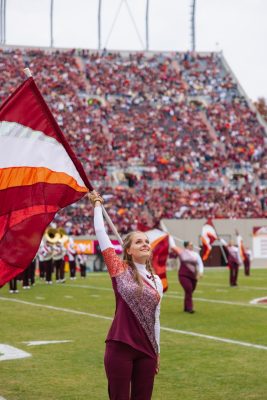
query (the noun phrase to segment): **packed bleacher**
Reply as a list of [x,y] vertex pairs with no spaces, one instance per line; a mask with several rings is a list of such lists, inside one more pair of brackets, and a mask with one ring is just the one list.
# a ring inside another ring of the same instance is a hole
[[[221,55],[216,53],[208,54],[176,53],[171,54],[113,53],[106,52],[94,53],[87,51],[45,51],[38,49],[1,49],[0,54],[0,101],[4,100],[23,80],[22,70],[26,65],[30,68],[40,89],[70,144],[81,161],[91,182],[104,196],[109,214],[121,233],[134,229],[141,223],[152,227],[162,218],[259,218],[267,216],[266,152],[267,137],[264,129],[245,97],[241,94],[235,79],[223,64]],[[65,226],[68,232],[76,235],[92,233],[92,208],[85,199],[58,213],[56,220],[59,226]]]

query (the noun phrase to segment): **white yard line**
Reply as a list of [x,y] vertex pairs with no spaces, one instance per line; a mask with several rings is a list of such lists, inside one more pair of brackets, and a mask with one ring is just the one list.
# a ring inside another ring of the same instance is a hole
[[194,336],[211,340],[238,345],[247,347],[251,347],[264,350],[267,350],[267,346],[259,345],[246,342],[238,341],[230,339],[223,338],[207,335],[197,333],[188,331],[177,330],[171,328],[161,327],[161,330],[169,332],[182,334],[187,335]]
[[[249,303],[235,302],[222,300],[218,300],[208,299],[204,298],[194,297],[194,300],[199,301],[217,304],[233,305],[237,306],[250,307],[254,307],[263,309],[266,308],[267,310],[267,305],[261,305],[254,303],[251,302]],[[175,295],[171,295],[165,294],[164,297],[171,298],[183,299],[184,298],[183,296]]]
[[[200,282],[199,283],[199,288],[202,288],[200,287],[205,286],[217,288],[227,288],[232,290],[233,288],[226,284],[206,283],[202,281]],[[237,287],[239,288],[237,289],[248,290],[259,290],[266,291],[267,293],[267,287],[246,286],[241,285]],[[167,281],[170,283],[179,285],[178,279],[177,281]]]
[[28,345],[26,346],[38,346],[43,345],[54,344],[69,343],[74,341],[72,340],[52,340],[48,341],[31,341],[21,342]]
[[[207,335],[189,331],[185,331],[161,326],[161,330],[167,332],[180,334],[198,337],[219,342],[223,342],[225,343],[254,348],[263,350],[267,350],[267,346],[255,344],[252,343],[239,341],[230,339]],[[78,315],[82,315],[91,317],[96,318],[108,320],[112,320],[113,318],[96,314],[93,314],[64,308],[51,306],[47,305],[33,303],[16,299],[12,299],[3,297],[0,297],[0,300],[14,302],[27,305],[44,308],[57,311],[70,313]]]
[[75,314],[80,315],[84,315],[96,318],[106,319],[108,320],[112,320],[112,318],[111,317],[107,317],[95,314],[92,314],[85,312],[75,310],[64,308],[52,306],[41,304],[34,303],[21,300],[17,299],[15,299],[0,297],[0,300],[7,301],[15,302],[18,303],[28,305],[44,308],[45,308],[57,311],[63,311],[63,312]]
[[[262,309],[267,308],[267,304],[266,306],[262,304],[255,304],[251,302],[247,303],[238,302],[222,300],[208,299],[204,298],[194,297],[194,300],[199,301],[217,304],[221,304],[238,306],[251,307],[261,308]],[[99,287],[88,285],[74,285],[68,284],[64,286],[73,287],[77,287],[81,288],[99,290],[110,291],[114,290],[111,288]],[[177,293],[175,292],[167,292],[164,296],[164,297],[169,298],[174,298],[181,299],[184,297],[183,296],[175,294],[173,295],[168,293]]]

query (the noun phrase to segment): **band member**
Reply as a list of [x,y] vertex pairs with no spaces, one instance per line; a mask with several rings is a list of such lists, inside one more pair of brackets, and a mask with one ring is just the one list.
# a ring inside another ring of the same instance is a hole
[[35,274],[36,266],[36,262],[37,254],[34,259],[32,261],[29,268],[29,275],[30,285],[33,286],[35,285]]
[[31,264],[29,264],[29,266],[25,269],[24,270],[22,273],[22,283],[23,289],[30,289],[30,276]]
[[76,262],[75,260],[76,252],[73,239],[70,237],[68,242],[67,245],[67,254],[69,262],[70,272],[70,278],[71,280],[75,280],[76,278]]
[[64,257],[66,253],[66,250],[63,243],[60,242],[62,241],[57,241],[53,246],[53,260],[54,266],[56,270],[56,282],[59,283],[64,283],[65,281],[64,275],[65,273],[64,269],[65,265]]
[[44,263],[45,273],[45,279],[47,284],[52,284],[52,280],[53,264],[53,258],[52,260],[53,252],[53,245],[46,240],[43,242],[43,246],[42,251]]
[[43,280],[45,279],[45,267],[44,254],[45,250],[44,243],[45,245],[44,238],[43,238],[40,244],[37,255],[39,264],[39,277],[42,281]]
[[240,259],[243,261],[244,267],[244,272],[245,276],[249,276],[250,274],[250,268],[252,256],[251,250],[247,247],[244,246],[243,240],[241,236],[238,231],[237,229],[236,231],[238,248],[239,250]]
[[159,322],[160,303],[163,292],[162,284],[160,278],[152,272],[150,263],[151,249],[148,238],[143,232],[133,232],[127,235],[123,245],[124,250],[123,260],[118,256],[105,230],[101,206],[102,198],[95,192],[91,192],[88,197],[94,206],[94,220],[96,235],[110,275],[116,300],[116,309],[114,318],[106,340],[105,367],[108,380],[108,391],[110,399],[135,399],[150,400],[152,395],[155,374],[159,371],[159,335],[160,331]]
[[235,246],[233,241],[230,240],[228,245],[224,239],[220,239],[221,242],[226,252],[227,260],[230,273],[229,276],[229,280],[230,286],[237,286],[239,266],[241,265],[242,261],[240,257],[238,246]]
[[183,288],[184,292],[184,312],[191,313],[191,314],[195,312],[193,305],[193,301],[192,297],[197,285],[198,279],[203,276],[204,268],[202,260],[200,256],[197,252],[193,251],[193,242],[184,241],[184,249],[178,247],[172,246],[172,249],[176,251],[180,260],[180,267],[178,271],[178,278],[180,283]]
[[82,243],[81,242],[78,246],[78,253],[76,258],[78,262],[80,269],[80,276],[83,278],[87,277],[86,276],[86,267],[87,255],[85,254],[86,246]]
[[244,266],[244,272],[246,276],[250,276],[250,270],[251,266],[252,254],[251,250],[247,247],[244,250],[244,258],[243,262]]

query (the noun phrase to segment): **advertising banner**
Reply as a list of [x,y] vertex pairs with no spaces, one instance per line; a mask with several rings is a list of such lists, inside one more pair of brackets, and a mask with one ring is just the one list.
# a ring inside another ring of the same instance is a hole
[[253,254],[254,258],[266,258],[267,260],[267,226],[263,226],[265,227],[253,227]]

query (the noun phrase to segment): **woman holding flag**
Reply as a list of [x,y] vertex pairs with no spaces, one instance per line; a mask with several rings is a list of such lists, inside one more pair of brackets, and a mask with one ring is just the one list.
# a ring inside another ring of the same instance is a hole
[[234,242],[231,239],[227,245],[227,243],[224,239],[220,238],[220,243],[221,241],[222,245],[226,252],[228,267],[229,265],[229,273],[230,271],[229,278],[229,282],[231,287],[236,286],[238,286],[238,276],[239,268],[242,262],[239,252],[238,246],[235,246]]
[[94,207],[94,223],[96,235],[111,278],[116,301],[116,309],[114,318],[106,340],[106,348],[104,361],[108,384],[109,399],[121,400],[125,399],[146,400],[151,399],[155,375],[159,370],[159,357],[160,347],[159,343],[160,333],[159,317],[160,311],[160,304],[163,292],[161,280],[158,276],[153,274],[150,262],[151,248],[147,236],[142,232],[131,232],[125,238],[123,244],[123,260],[116,255],[115,250],[106,232],[101,207],[103,200],[97,192],[89,192],[89,198]]
[[190,313],[194,313],[192,296],[194,291],[196,288],[199,277],[202,277],[204,270],[203,262],[199,254],[193,251],[193,242],[184,241],[184,249],[179,248],[174,246],[172,247],[176,252],[180,260],[180,267],[178,273],[178,278],[180,283],[183,288],[184,292],[184,312]]

